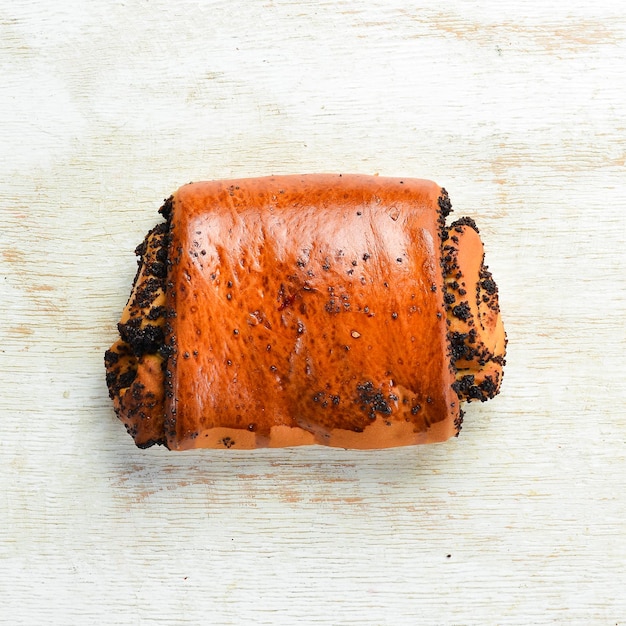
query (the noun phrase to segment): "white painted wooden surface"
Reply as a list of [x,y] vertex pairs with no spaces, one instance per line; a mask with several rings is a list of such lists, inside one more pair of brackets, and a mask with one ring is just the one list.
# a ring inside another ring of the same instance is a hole
[[[626,20],[622,2],[336,0],[169,2],[3,0],[0,4],[0,293],[4,310],[0,334],[0,620],[2,624],[390,624],[626,624],[626,440],[624,355],[626,351]],[[157,219],[160,200],[187,180],[307,171],[361,172],[433,178],[448,188],[458,215],[472,215],[481,227],[490,266],[499,284],[510,346],[503,393],[494,401],[470,408],[461,438],[439,446],[360,453],[314,448],[240,453],[217,451],[177,454],[160,449],[137,451],[110,409],[103,378],[103,351],[116,337],[115,325],[134,276],[134,248]]]

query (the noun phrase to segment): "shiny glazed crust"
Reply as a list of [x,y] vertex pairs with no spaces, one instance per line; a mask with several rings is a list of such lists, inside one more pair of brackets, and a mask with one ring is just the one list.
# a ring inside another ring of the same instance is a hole
[[486,400],[499,392],[506,343],[494,282],[484,264],[482,246],[475,223],[465,217],[446,228],[445,220],[451,208],[446,192],[430,181],[350,175],[303,175],[200,183],[183,186],[160,209],[167,220],[151,231],[138,249],[139,268],[130,298],[119,325],[120,338],[105,355],[107,381],[116,412],[139,447],[162,444],[171,449],[275,447],[314,444],[366,449],[443,441],[459,432],[462,420],[461,401]]

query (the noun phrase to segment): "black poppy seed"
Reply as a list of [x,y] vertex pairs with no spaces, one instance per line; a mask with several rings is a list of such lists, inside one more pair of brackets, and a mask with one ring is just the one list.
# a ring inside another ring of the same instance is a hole
[[459,319],[463,321],[467,321],[471,316],[471,308],[467,302],[462,302],[452,308],[452,314]]

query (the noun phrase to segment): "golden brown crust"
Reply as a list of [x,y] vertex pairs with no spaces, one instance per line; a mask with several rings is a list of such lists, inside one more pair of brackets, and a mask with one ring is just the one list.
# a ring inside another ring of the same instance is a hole
[[[321,444],[351,448],[376,448],[442,441],[457,433],[461,423],[460,399],[493,396],[499,388],[504,352],[504,335],[494,293],[482,263],[482,245],[475,230],[464,223],[445,229],[445,217],[451,208],[445,191],[429,181],[358,176],[307,175],[199,183],[183,186],[161,210],[168,221],[150,233],[140,248],[140,269],[120,326],[121,339],[107,354],[107,380],[116,411],[139,446],[163,443],[173,450],[200,447],[247,448]],[[454,284],[457,273],[475,290],[475,298],[462,307]],[[158,347],[151,345],[155,326],[162,334]],[[150,298],[144,294],[155,272],[161,283],[152,283]],[[158,265],[158,260],[167,262],[166,276]],[[482,352],[474,350],[478,331]]]
[[[185,186],[175,194],[172,219],[170,280],[174,286],[167,291],[172,336],[176,338],[175,353],[168,363],[174,401],[166,407],[166,435],[169,448],[203,446],[215,427],[254,431],[257,445],[288,445],[272,427],[281,425],[304,430],[318,443],[329,443],[333,438],[350,447],[384,447],[395,441],[391,434],[405,423],[403,443],[431,440],[428,434],[431,424],[448,421],[445,438],[452,436],[459,403],[452,386],[454,376],[447,358],[442,276],[438,262],[439,222],[436,208],[441,189],[432,183],[351,176],[298,176],[242,181],[223,181]],[[375,423],[385,424],[390,436],[384,437]],[[240,437],[233,437],[227,444],[237,448]]]

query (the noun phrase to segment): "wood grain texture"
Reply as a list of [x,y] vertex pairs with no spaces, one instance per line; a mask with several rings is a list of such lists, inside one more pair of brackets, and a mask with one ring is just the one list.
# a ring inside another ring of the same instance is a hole
[[[624,120],[626,22],[621,2],[532,2],[269,1],[45,3],[29,0],[0,7],[0,136],[0,211],[0,294],[6,311],[0,331],[0,520],[0,624],[155,624],[626,624],[626,423],[623,416],[626,294],[626,124]],[[314,171],[378,173],[431,178],[447,187],[457,214],[476,218],[497,281],[510,342],[502,395],[483,406],[470,406],[461,438],[442,445],[361,453],[316,448],[249,452],[207,451],[181,454],[136,450],[112,413],[103,378],[103,350],[112,343],[135,269],[132,251],[155,221],[160,200],[188,180]]]

